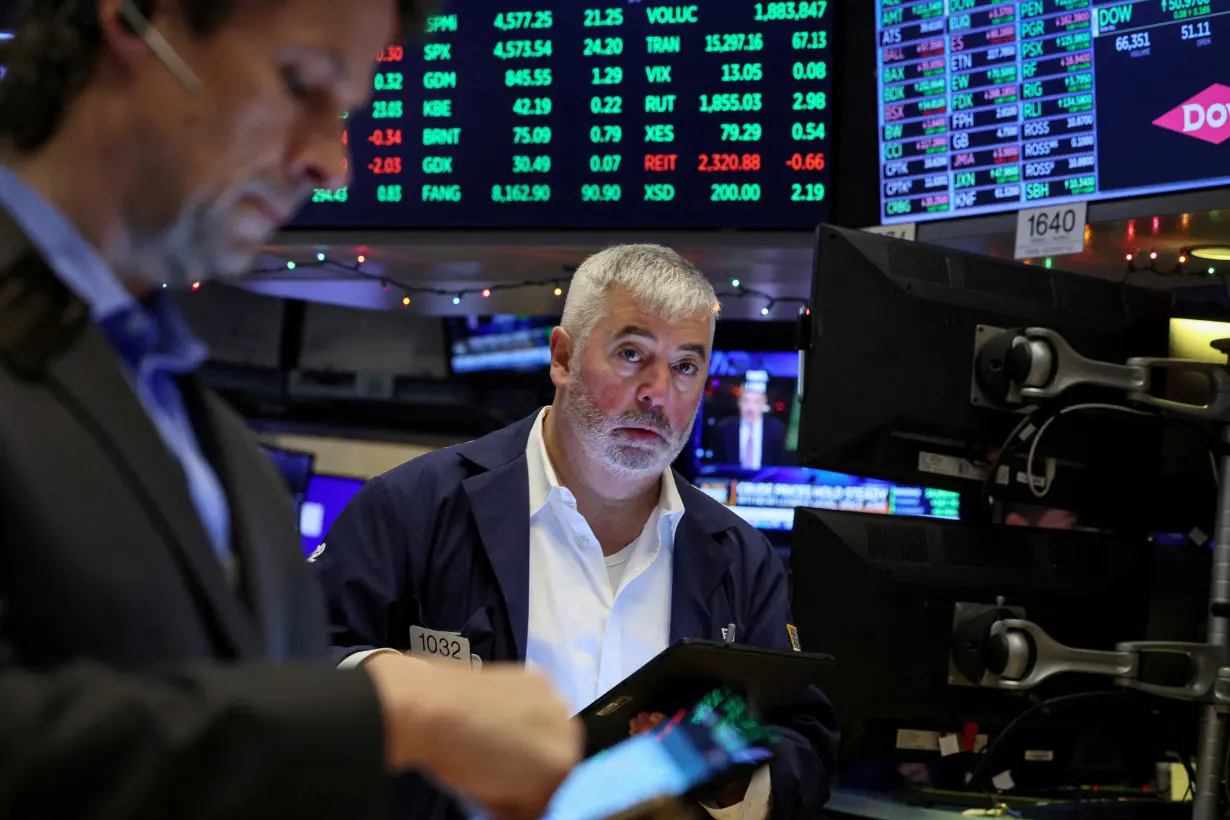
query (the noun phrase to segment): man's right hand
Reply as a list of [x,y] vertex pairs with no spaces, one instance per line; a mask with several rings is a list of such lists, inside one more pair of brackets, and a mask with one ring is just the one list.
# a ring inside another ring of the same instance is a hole
[[383,707],[388,765],[395,774],[413,769],[423,771],[464,799],[471,801],[501,817],[540,817],[557,787],[580,759],[583,749],[583,730],[579,722],[571,719],[566,705],[543,678],[520,667],[494,665],[475,672],[460,666],[434,663],[390,653],[372,656],[360,667],[372,677]]

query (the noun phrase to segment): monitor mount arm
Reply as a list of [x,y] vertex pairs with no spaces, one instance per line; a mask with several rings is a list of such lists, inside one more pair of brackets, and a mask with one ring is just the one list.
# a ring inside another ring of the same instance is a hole
[[[1193,820],[1213,820],[1220,816],[1221,775],[1226,751],[1225,715],[1230,714],[1230,364],[1161,358],[1131,358],[1125,365],[1088,359],[1077,353],[1057,332],[1043,328],[1009,330],[982,326],[977,329],[973,396],[1001,406],[1022,406],[1056,398],[1071,388],[1092,386],[1123,392],[1131,403],[1174,416],[1220,424],[1221,449],[1217,455],[1218,495],[1206,643],[1134,641],[1119,643],[1113,651],[1097,651],[1064,646],[999,600],[995,607],[959,604],[954,623],[952,661],[954,669],[969,683],[1008,690],[1029,690],[1053,675],[1073,672],[1111,676],[1119,686],[1159,696],[1203,704],[1198,743]],[[1199,406],[1160,398],[1151,394],[1155,372],[1183,372],[1204,378],[1209,387],[1209,403]],[[1183,686],[1156,685],[1138,679],[1142,657],[1152,653],[1184,654],[1189,660],[1190,676]],[[1230,338],[1211,342],[1214,349],[1230,357]]]

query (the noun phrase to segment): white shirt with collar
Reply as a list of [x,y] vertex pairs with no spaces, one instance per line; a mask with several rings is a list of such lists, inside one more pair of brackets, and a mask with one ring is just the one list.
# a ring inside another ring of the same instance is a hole
[[[671,470],[664,471],[659,502],[637,539],[614,555],[606,556],[568,489],[561,486],[546,450],[541,428],[549,407],[538,414],[527,443],[530,543],[529,606],[526,664],[546,676],[577,713],[669,646],[672,601],[674,536],[685,510]],[[703,807],[715,820],[765,820],[769,814],[771,791],[769,768],[763,765],[754,775],[743,802],[723,809]],[[341,668],[354,668],[373,654],[395,650],[379,649],[355,653],[340,663]]]
[[[611,556],[604,556],[597,538],[578,510],[573,494],[560,483],[548,456],[542,430],[547,408],[535,420],[527,444],[530,532],[529,612],[526,663],[547,677],[577,713],[669,646],[675,533],[685,510],[670,469],[663,473],[659,502],[635,541]],[[763,820],[768,814],[770,794],[769,768],[763,766],[755,775],[743,802],[724,809],[704,808],[717,820]]]
[[544,408],[535,422],[527,443],[530,543],[529,610],[526,664],[547,676],[576,714],[669,646],[673,572],[674,533],[685,510],[670,471],[664,472],[660,500],[637,539],[612,556],[604,556],[597,537],[577,509],[573,493],[561,486],[547,453],[543,435]]

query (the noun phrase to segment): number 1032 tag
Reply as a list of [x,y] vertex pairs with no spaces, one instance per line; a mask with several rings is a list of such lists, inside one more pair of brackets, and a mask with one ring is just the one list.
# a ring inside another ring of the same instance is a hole
[[1084,248],[1084,239],[1087,217],[1087,203],[1083,203],[1021,210],[1018,214],[1016,236],[1015,259],[1022,259],[1080,253]]
[[417,626],[410,626],[410,649],[412,655],[421,655],[478,666],[482,663],[474,664],[469,639],[463,636],[452,633],[428,629]]

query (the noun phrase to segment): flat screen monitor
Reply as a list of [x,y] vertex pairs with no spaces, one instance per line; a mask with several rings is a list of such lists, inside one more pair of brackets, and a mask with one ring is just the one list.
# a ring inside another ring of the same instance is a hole
[[696,486],[760,529],[785,531],[792,528],[795,506],[958,519],[961,498],[957,492],[901,484],[798,466],[797,452],[800,412],[797,398],[798,356],[793,352],[714,351],[692,442],[693,468]]
[[881,214],[883,223],[911,222],[1017,210],[1024,207],[1155,194],[1230,185],[1230,121],[1230,62],[1224,57],[1230,42],[1230,7],[1219,0],[877,0]]
[[[1055,349],[1015,343],[1021,328],[1052,330],[1079,355],[1095,361],[1125,364],[1132,357],[1166,357],[1170,348],[1171,296],[1164,292],[826,225],[820,226],[807,346],[799,448],[801,462],[816,467],[961,491],[980,501],[966,505],[974,514],[992,511],[991,499],[1079,512],[1080,525],[1125,533],[1206,531],[1214,504],[1206,433],[1196,425],[1163,415],[1117,410],[1130,403],[1125,391],[1089,384],[1071,384],[1051,401],[1037,402],[1036,437],[1022,445],[1022,405],[1008,398],[1012,379],[1051,379],[1052,369],[1034,364],[1048,355],[1059,362]],[[1021,353],[1038,349],[1038,359],[1022,362]]]
[[314,465],[314,454],[308,452],[294,451],[262,444],[261,449],[274,464],[282,477],[288,489],[298,504],[303,504]]
[[530,371],[548,369],[550,362],[549,340],[552,329],[559,323],[555,317],[534,317],[505,315],[485,316],[470,316],[445,318],[450,354],[450,365],[455,375],[494,371]]
[[336,519],[366,482],[361,478],[315,474],[308,481],[305,499],[300,508],[300,533],[304,555],[310,555],[316,551]]
[[471,0],[430,19],[428,36],[389,46],[378,57],[372,104],[348,114],[340,137],[352,152],[353,182],[343,190],[318,190],[295,224],[315,228],[647,229],[810,228],[827,215],[833,62],[830,41],[834,3],[823,0],[778,3],[743,0],[681,4],[608,2]]

